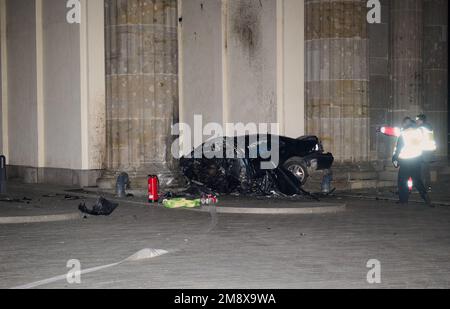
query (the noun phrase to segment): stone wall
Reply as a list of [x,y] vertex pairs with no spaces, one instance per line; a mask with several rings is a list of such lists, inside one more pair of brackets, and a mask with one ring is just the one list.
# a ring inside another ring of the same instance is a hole
[[2,86],[2,133],[2,145],[0,152],[8,158],[10,176],[20,178],[26,182],[91,185],[96,184],[94,179],[104,163],[105,138],[104,123],[105,104],[104,59],[103,0],[80,0],[81,24],[71,23],[66,18],[68,10],[65,1],[55,0],[2,0],[0,4],[1,8],[2,40],[1,50]]
[[393,96],[392,107],[392,120],[394,125],[401,125],[402,119],[407,116],[415,117],[422,111],[423,103],[423,68],[422,64],[423,58],[423,0],[413,0],[403,1],[395,0],[390,3],[391,21],[391,58],[392,92]]
[[228,101],[225,110],[227,122],[235,123],[272,123],[277,122],[277,25],[277,10],[276,1],[270,0],[255,1],[251,0],[230,0],[228,4],[227,22],[228,26],[226,30],[227,36],[226,62],[227,66]]
[[420,113],[425,113],[434,129],[438,147],[437,155],[438,159],[445,159],[448,153],[447,142],[448,122],[448,41],[447,37],[448,25],[448,1],[434,0],[412,0],[406,1],[394,0],[390,2],[391,22],[391,60],[392,92],[393,96],[390,121],[394,125],[400,125],[402,119],[407,116],[414,117]]
[[424,94],[423,109],[434,128],[437,142],[439,147],[437,153],[440,158],[446,158],[448,151],[447,143],[448,121],[448,0],[424,0],[424,40],[423,63],[423,88]]
[[37,108],[36,43],[36,10],[35,1],[20,0],[16,1],[6,0],[7,32],[7,64],[8,98],[8,127],[9,147],[7,156],[11,165],[33,166],[37,166],[38,162],[38,134],[37,125],[38,121]]
[[369,134],[370,140],[370,161],[389,159],[392,154],[391,149],[395,139],[377,133],[377,128],[391,123],[391,117],[389,112],[392,102],[392,92],[390,72],[390,66],[391,60],[390,56],[391,48],[390,32],[391,28],[390,17],[390,0],[381,1],[382,6],[381,15],[381,24],[368,24],[369,38],[369,70],[370,74],[369,93],[369,100],[370,130]]
[[307,133],[320,136],[326,149],[334,154],[337,162],[360,162],[369,160],[369,111],[368,107],[369,79],[369,71],[368,36],[366,16],[366,1],[324,1],[310,0],[305,2],[306,8],[306,102]]

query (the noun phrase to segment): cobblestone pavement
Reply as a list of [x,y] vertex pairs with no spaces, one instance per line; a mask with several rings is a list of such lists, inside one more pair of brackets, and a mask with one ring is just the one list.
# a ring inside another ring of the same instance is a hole
[[[144,248],[165,249],[169,254],[150,260],[123,264],[82,276],[81,284],[69,285],[65,280],[43,285],[38,288],[289,288],[450,288],[450,207],[427,208],[420,203],[402,207],[393,202],[342,198],[338,195],[329,201],[347,202],[348,211],[336,214],[287,216],[207,214],[183,210],[169,210],[123,202],[111,217],[92,217],[82,220],[48,223],[9,225],[0,225],[0,288],[10,288],[65,274],[70,270],[66,266],[67,260],[78,259],[84,269],[118,262]],[[13,189],[16,198],[23,195],[33,199],[32,203],[19,205],[32,209],[74,212],[79,201],[66,201],[64,196],[42,197],[45,193],[57,189],[47,186],[24,186]],[[367,263],[372,258],[381,262],[381,285],[367,284]],[[14,204],[0,202],[0,217],[4,208],[9,216]]]

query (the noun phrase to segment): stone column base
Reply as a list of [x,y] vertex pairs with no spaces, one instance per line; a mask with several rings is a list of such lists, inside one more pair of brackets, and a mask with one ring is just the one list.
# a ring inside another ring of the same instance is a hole
[[[396,187],[397,185],[398,174],[399,170],[393,167],[391,160],[382,161],[378,161],[363,163],[335,163],[332,169],[333,171],[333,187],[339,190],[378,189],[379,188],[392,187]],[[430,165],[431,183],[447,180],[450,175],[450,165],[447,158],[435,158],[435,162]],[[311,178],[311,185],[314,185],[316,190],[320,185],[322,174],[319,173]]]
[[18,179],[28,184],[48,184],[83,187],[91,187],[96,185],[97,179],[101,176],[102,172],[101,170],[76,170],[57,168],[41,168],[22,166],[9,165],[7,168],[8,179]]
[[[392,187],[395,183],[389,180],[384,181],[380,179],[380,175],[385,169],[385,164],[381,161],[374,161],[376,162],[346,163],[335,163],[332,168],[333,176],[332,187],[342,191],[373,188],[382,187]],[[306,191],[320,192],[320,189],[323,176],[323,172],[319,171],[312,175],[311,174],[309,180],[305,187]]]
[[160,186],[162,189],[175,188],[179,188],[185,186],[184,178],[178,170],[170,169],[166,166],[160,164],[150,167],[132,171],[123,170],[125,171],[113,171],[109,170],[104,172],[97,182],[98,189],[110,190],[114,190],[116,186],[116,182],[117,178],[122,172],[126,172],[130,178],[130,190],[146,190],[148,186],[148,175],[154,175],[158,176],[160,182]]

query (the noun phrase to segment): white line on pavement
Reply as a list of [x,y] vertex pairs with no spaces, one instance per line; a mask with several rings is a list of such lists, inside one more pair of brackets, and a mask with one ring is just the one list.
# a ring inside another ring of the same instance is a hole
[[[124,263],[129,262],[135,262],[155,258],[169,253],[168,251],[160,249],[148,249],[148,248],[139,251],[131,256],[119,262],[111,264],[96,267],[87,269],[81,271],[81,275],[92,273],[98,271],[117,266]],[[35,282],[20,286],[12,288],[13,289],[30,289],[60,281],[67,279],[67,274]]]

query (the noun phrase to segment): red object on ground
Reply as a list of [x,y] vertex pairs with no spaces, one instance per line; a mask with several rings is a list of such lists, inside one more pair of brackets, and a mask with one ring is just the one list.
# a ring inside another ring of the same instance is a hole
[[412,191],[413,187],[413,182],[412,178],[409,178],[408,181],[408,188],[410,192]]
[[207,195],[203,195],[201,198],[201,204],[204,205],[213,205],[218,203],[218,198],[214,195],[209,194]]
[[158,177],[153,175],[149,175],[148,178],[148,199],[149,203],[157,203],[159,199],[159,181]]

